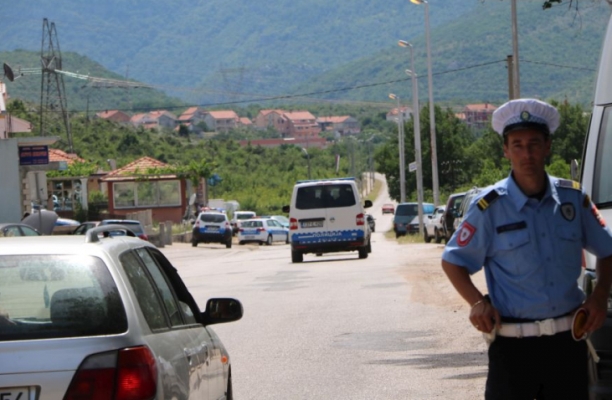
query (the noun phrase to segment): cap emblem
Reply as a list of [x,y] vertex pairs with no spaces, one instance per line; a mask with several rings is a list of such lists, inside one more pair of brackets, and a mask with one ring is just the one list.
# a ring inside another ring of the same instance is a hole
[[527,111],[522,111],[520,115],[521,122],[522,121],[529,121],[531,117],[531,114]]

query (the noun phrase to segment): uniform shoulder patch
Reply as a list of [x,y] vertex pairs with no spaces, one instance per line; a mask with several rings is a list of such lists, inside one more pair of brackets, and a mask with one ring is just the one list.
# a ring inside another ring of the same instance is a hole
[[477,202],[477,207],[482,211],[486,210],[494,201],[498,199],[500,195],[497,190],[493,189],[490,191]]
[[573,189],[577,190],[581,190],[581,186],[579,182],[571,180],[563,179],[559,179],[558,182],[558,186],[560,187]]

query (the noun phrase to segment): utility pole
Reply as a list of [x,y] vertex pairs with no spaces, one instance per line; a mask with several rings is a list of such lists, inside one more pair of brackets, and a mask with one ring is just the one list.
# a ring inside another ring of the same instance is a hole
[[508,54],[507,59],[508,81],[508,88],[509,100],[515,99],[514,94],[513,73],[513,56]]
[[519,58],[518,39],[517,12],[517,0],[511,0],[512,26],[513,50],[513,98],[515,99],[520,98]]

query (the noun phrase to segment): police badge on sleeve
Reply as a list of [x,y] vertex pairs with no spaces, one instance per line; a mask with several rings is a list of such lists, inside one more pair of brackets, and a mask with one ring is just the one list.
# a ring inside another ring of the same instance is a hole
[[476,231],[476,228],[467,222],[463,221],[457,233],[457,243],[460,247],[464,247],[470,242]]

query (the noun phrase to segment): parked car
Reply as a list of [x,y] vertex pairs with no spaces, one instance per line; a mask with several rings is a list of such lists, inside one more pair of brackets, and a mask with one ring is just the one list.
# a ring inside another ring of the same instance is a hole
[[444,213],[441,220],[441,223],[444,237],[446,242],[450,240],[455,231],[454,225],[454,221],[460,207],[465,196],[465,192],[460,192],[451,194],[448,199],[446,204]]
[[371,231],[371,232],[375,232],[375,218],[370,214],[365,214],[367,222]]
[[278,222],[284,227],[288,229],[289,229],[289,220],[287,217],[280,215],[273,215],[269,216],[260,216],[257,218],[270,218],[274,219]]
[[382,209],[382,214],[388,214],[386,213],[394,214],[395,210],[395,209],[394,205],[390,203],[385,203],[387,204],[383,204]]
[[99,226],[100,225],[111,225],[109,224],[117,225],[121,225],[129,229],[139,238],[143,240],[149,240],[144,228],[141,222],[137,220],[119,219],[105,219],[100,222]]
[[257,242],[261,245],[262,244],[270,245],[274,242],[280,241],[285,243],[289,243],[289,229],[282,226],[280,222],[272,218],[254,218],[241,222],[238,234],[238,243],[242,245],[248,242]]
[[466,212],[470,204],[474,198],[482,189],[482,188],[475,187],[467,191],[461,202],[461,204],[458,210],[455,214],[455,218],[453,222],[453,225],[455,232],[461,223]]
[[237,234],[240,227],[240,225],[241,221],[248,220],[248,219],[256,217],[256,212],[252,211],[235,211],[232,218],[230,222],[233,231],[233,235]]
[[0,236],[7,237],[32,236],[41,236],[41,234],[35,229],[28,225],[21,223],[0,223]]
[[439,206],[434,209],[433,213],[428,215],[424,220],[424,239],[426,243],[430,243],[433,238],[436,243],[440,243],[444,237],[442,222],[446,207],[444,206]]
[[74,235],[85,235],[86,232],[90,229],[96,227],[100,224],[100,221],[87,221],[82,223],[76,228],[74,230],[72,233]]
[[191,243],[193,247],[196,247],[198,243],[218,243],[225,244],[226,248],[232,248],[232,228],[226,214],[221,212],[213,211],[206,211],[199,214],[193,227]]
[[[416,202],[399,203],[396,208],[393,220],[393,228],[397,238],[408,233],[413,234],[419,232],[418,213],[419,202]],[[422,203],[422,212],[425,219],[427,214],[433,213],[434,207],[434,203]],[[415,223],[415,217],[417,218]]]
[[213,298],[208,300],[203,313],[170,261],[151,243],[129,236],[106,238],[100,234],[118,225],[107,225],[90,229],[85,236],[64,235],[35,238],[6,238],[0,249],[0,291],[2,295],[2,312],[0,318],[0,391],[5,399],[47,398],[52,399],[86,399],[100,398],[159,399],[182,398],[213,399],[232,399],[232,368],[228,352],[211,325],[239,320],[244,312],[239,300],[228,298]]

